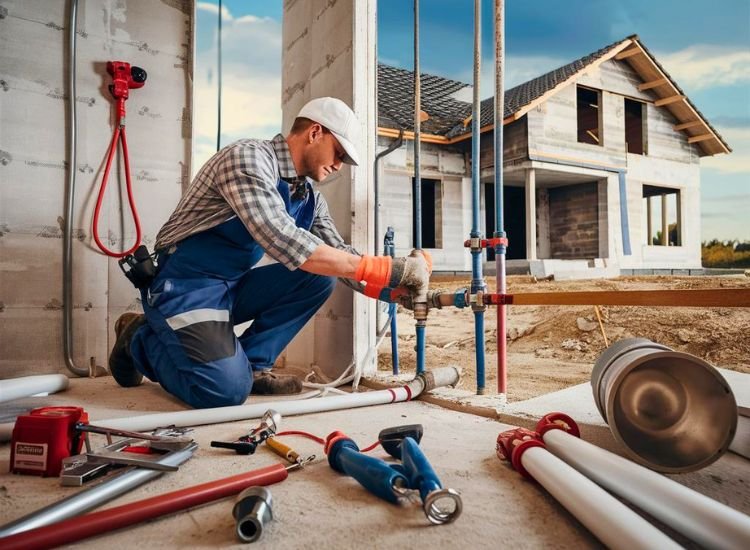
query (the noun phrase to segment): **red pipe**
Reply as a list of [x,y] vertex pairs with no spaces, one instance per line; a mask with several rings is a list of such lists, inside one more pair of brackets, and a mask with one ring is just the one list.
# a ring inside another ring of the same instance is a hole
[[27,550],[52,548],[118,529],[181,510],[236,494],[250,486],[265,486],[284,481],[288,476],[287,468],[282,464],[275,464],[268,467],[202,484],[113,508],[92,513],[13,535],[0,540],[0,546],[5,550]]

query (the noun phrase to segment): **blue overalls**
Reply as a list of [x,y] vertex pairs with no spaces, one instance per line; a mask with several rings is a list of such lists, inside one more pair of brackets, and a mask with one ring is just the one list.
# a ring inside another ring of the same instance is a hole
[[[178,243],[173,253],[161,253],[158,260],[159,272],[148,290],[142,292],[144,313],[147,321],[134,335],[130,350],[137,370],[153,381],[159,382],[167,391],[195,408],[205,408],[243,404],[252,388],[252,370],[270,369],[279,354],[332,293],[336,279],[287,268],[279,263],[252,269],[265,253],[236,216],[216,227],[191,236]],[[307,183],[307,192],[303,198],[290,197],[290,184],[280,179],[277,188],[297,226],[309,230],[314,220],[315,202],[311,184]],[[238,339],[235,335],[234,326],[250,320],[254,322]]]

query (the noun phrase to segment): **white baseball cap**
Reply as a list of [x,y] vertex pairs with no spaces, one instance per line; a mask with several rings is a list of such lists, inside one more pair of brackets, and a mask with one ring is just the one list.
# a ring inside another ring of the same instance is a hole
[[333,134],[345,152],[344,162],[351,165],[358,165],[358,155],[356,146],[359,142],[359,123],[353,111],[342,100],[332,97],[322,97],[311,100],[303,106],[297,117],[307,118],[322,125]]

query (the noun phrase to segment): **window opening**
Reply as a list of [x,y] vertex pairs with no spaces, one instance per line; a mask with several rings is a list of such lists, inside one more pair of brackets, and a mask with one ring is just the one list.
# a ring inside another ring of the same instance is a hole
[[680,211],[681,207],[681,192],[677,189],[644,185],[643,192],[645,232],[647,246],[682,246],[681,237],[682,232]]
[[646,155],[646,130],[644,113],[645,109],[645,105],[641,102],[625,98],[625,139],[628,153]]
[[[421,197],[422,247],[426,249],[431,248],[442,248],[442,233],[441,190],[440,188],[441,184],[439,180],[421,178]],[[417,211],[416,202],[412,199],[412,247],[416,246],[416,215]],[[412,177],[412,198],[416,193],[416,179]]]
[[598,145],[602,145],[600,128],[601,124],[600,94],[598,91],[581,87],[577,87],[577,124],[578,142]]

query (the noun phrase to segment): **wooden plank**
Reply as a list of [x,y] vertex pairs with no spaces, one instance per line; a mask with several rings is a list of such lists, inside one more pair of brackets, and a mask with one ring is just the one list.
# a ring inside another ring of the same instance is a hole
[[710,134],[705,134],[694,136],[688,138],[688,143],[692,144],[693,143],[704,141],[709,139],[713,139],[714,135],[709,133]]
[[673,126],[673,130],[678,131],[702,125],[705,123],[701,120],[693,120],[684,123],[678,124]]
[[508,303],[514,305],[601,305],[624,306],[656,306],[679,307],[750,307],[750,288],[725,289],[678,290],[600,291],[529,293],[508,295]]
[[660,78],[662,79],[653,80],[639,85],[638,88],[639,91],[644,91],[667,83],[670,81],[666,78]]
[[642,50],[638,47],[634,47],[618,53],[615,57],[616,60],[622,60],[642,53]]
[[663,106],[669,104],[677,102],[685,99],[685,96],[679,94],[672,96],[666,97],[655,101],[654,104],[657,107]]

